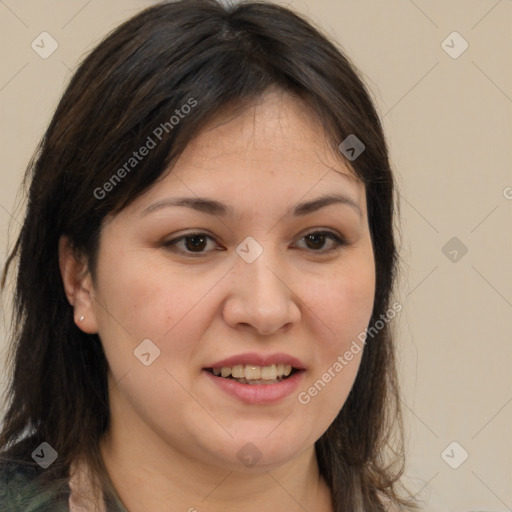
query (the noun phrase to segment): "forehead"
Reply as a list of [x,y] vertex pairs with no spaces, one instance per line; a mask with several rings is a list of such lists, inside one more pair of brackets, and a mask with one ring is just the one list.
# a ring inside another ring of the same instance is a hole
[[243,214],[242,209],[251,203],[261,209],[268,208],[271,203],[296,203],[327,193],[343,193],[357,203],[364,214],[364,185],[341,156],[335,152],[329,142],[328,135],[319,120],[302,100],[281,91],[270,91],[249,105],[228,109],[215,116],[189,143],[169,173],[146,193],[140,207],[146,209],[148,202],[174,196],[208,197],[232,204],[237,204],[238,217]]
[[[202,163],[202,167],[215,166],[214,159],[221,158],[227,159],[235,157],[239,160],[265,162],[283,170],[289,168],[288,162],[294,162],[296,169],[320,162],[343,171],[348,176],[358,181],[355,172],[342,157],[339,151],[334,151],[329,136],[317,115],[303,99],[278,89],[271,89],[248,104],[232,106],[220,112],[206,124],[197,136],[191,141],[180,159],[182,165],[187,162]],[[304,162],[305,166],[297,166],[299,162]]]

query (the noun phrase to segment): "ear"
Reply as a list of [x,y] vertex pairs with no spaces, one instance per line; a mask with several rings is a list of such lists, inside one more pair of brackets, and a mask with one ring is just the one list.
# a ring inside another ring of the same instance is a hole
[[[66,296],[69,302],[74,307],[74,320],[79,329],[89,334],[94,334],[98,332],[95,303],[94,298],[94,290],[89,270],[85,261],[85,257],[76,253],[66,236],[61,236],[58,249],[59,255],[59,266]],[[81,316],[85,318],[80,322]]]

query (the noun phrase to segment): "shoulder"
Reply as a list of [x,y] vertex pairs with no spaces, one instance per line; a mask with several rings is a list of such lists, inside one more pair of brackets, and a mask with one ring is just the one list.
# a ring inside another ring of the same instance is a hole
[[0,500],[2,512],[54,512],[68,512],[69,510],[65,500],[60,500],[60,503],[55,500],[55,496],[50,492],[46,490],[36,481],[37,471],[31,467],[11,462],[0,461]]

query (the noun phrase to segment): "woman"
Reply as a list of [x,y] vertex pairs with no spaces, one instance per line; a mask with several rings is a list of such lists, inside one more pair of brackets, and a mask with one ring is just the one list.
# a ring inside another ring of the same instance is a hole
[[212,0],[191,0],[160,4],[145,10],[114,31],[82,63],[65,92],[26,176],[30,186],[28,212],[4,273],[18,259],[11,384],[0,443],[4,462],[0,496],[6,510],[185,510],[214,511],[274,509],[365,512],[415,509],[414,499],[401,496],[398,484],[403,468],[400,410],[389,321],[402,306],[389,303],[398,262],[393,233],[393,180],[381,125],[365,87],[347,58],[306,21],[282,6],[251,2],[228,8]]

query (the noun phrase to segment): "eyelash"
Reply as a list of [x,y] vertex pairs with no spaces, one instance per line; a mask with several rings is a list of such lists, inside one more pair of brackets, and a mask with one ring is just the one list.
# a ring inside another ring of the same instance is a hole
[[[165,247],[190,257],[201,257],[202,255],[207,254],[207,251],[193,252],[177,248],[177,244],[183,240],[198,237],[205,237],[211,240],[215,241],[212,237],[205,233],[201,232],[195,232],[193,233],[187,234],[168,241],[163,244]],[[329,254],[340,249],[342,247],[347,245],[346,241],[341,237],[330,231],[313,231],[300,238],[302,239],[312,235],[322,235],[334,241],[336,245],[330,249],[326,250],[312,250],[310,251],[316,254]]]

